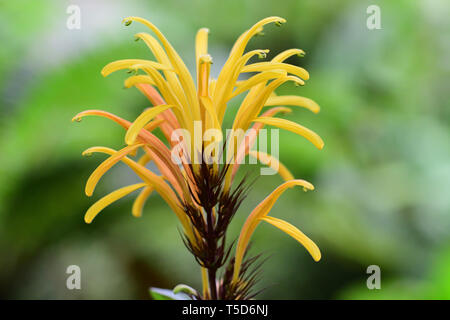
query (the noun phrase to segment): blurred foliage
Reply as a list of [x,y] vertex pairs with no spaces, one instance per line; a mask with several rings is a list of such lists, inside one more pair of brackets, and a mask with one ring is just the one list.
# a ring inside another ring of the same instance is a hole
[[[200,288],[198,267],[181,242],[174,216],[160,198],[152,196],[141,219],[134,219],[130,214],[132,197],[108,208],[90,226],[83,223],[84,210],[103,194],[136,179],[126,167],[119,165],[101,181],[94,199],[84,197],[83,186],[89,174],[103,158],[100,154],[84,160],[80,152],[94,144],[118,148],[124,144],[122,128],[103,119],[89,118],[80,123],[70,123],[72,116],[86,108],[100,108],[132,120],[149,103],[134,89],[123,90],[124,72],[103,79],[98,72],[107,62],[124,58],[152,58],[144,45],[133,41],[133,34],[144,29],[137,24],[124,28],[120,19],[128,15],[141,15],[157,24],[180,53],[189,67],[193,68],[194,38],[197,29],[206,25],[211,31],[210,51],[214,59],[213,74],[217,74],[237,36],[260,18],[276,14],[287,18],[288,23],[280,28],[268,26],[264,36],[253,40],[248,48],[271,48],[270,56],[288,48],[302,48],[308,53],[304,59],[292,58],[289,62],[305,67],[312,75],[306,86],[299,88],[287,85],[278,92],[307,96],[317,101],[323,109],[317,116],[297,109],[288,117],[318,132],[325,140],[325,149],[320,152],[291,132],[280,132],[280,157],[296,177],[307,179],[316,186],[316,191],[304,194],[298,190],[288,191],[273,209],[273,215],[285,218],[309,235],[321,248],[324,258],[316,264],[296,242],[267,225],[259,227],[254,238],[254,250],[269,253],[262,285],[269,288],[259,297],[279,299],[319,298],[367,299],[450,298],[450,196],[450,149],[449,24],[450,4],[444,0],[416,1],[376,1],[382,10],[382,30],[366,29],[366,8],[375,1],[253,0],[205,1],[78,1],[82,15],[82,30],[67,30],[66,25],[68,1],[1,1],[0,59],[0,298],[148,298],[148,286],[171,288],[180,282]],[[230,238],[236,237],[247,213],[281,182],[278,176],[261,176],[233,222]],[[72,264],[80,265],[82,272],[82,291],[70,291],[65,288],[66,268]],[[366,286],[366,267],[373,264],[380,265],[382,274],[382,290],[369,291]],[[229,120],[237,106],[237,100],[230,105]],[[257,167],[243,169],[258,174]]]

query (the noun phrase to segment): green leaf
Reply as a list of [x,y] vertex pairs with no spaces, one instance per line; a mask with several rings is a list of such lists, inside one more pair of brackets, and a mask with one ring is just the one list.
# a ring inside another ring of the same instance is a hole
[[181,292],[176,294],[171,290],[152,287],[150,287],[149,292],[152,299],[157,300],[191,300],[191,298],[186,294]]
[[183,284],[177,284],[179,285],[175,286],[173,290],[172,290],[174,294],[183,293],[187,294],[188,295],[196,295],[197,293],[197,291],[191,287],[187,285]]

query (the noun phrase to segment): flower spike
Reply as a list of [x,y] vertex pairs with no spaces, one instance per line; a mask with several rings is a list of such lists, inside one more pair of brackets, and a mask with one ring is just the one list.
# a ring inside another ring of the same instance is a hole
[[[253,37],[263,34],[264,26],[272,23],[278,26],[286,22],[284,18],[273,16],[260,20],[239,36],[217,78],[211,78],[212,58],[208,50],[209,28],[200,28],[195,37],[195,73],[192,77],[187,67],[172,45],[155,25],[145,19],[131,16],[124,19],[125,26],[137,21],[149,28],[153,35],[143,32],[135,34],[135,40],[144,43],[155,57],[154,61],[139,59],[124,59],[111,62],[100,71],[104,77],[121,70],[130,73],[124,82],[125,88],[136,87],[153,106],[144,109],[132,122],[103,110],[87,110],[79,113],[71,120],[79,122],[86,116],[100,116],[113,121],[123,127],[126,146],[118,150],[98,146],[87,149],[82,154],[102,153],[109,156],[92,173],[86,182],[85,193],[91,197],[102,176],[120,161],[135,173],[142,182],[115,190],[94,203],[85,214],[85,223],[90,223],[108,205],[140,189],[131,209],[133,217],[142,217],[146,201],[154,191],[164,200],[175,214],[182,227],[182,240],[200,266],[203,290],[195,290],[185,285],[175,287],[175,292],[182,291],[193,299],[252,299],[256,294],[252,289],[257,280],[258,256],[247,256],[249,242],[259,223],[264,221],[287,233],[305,247],[316,262],[322,255],[315,243],[290,223],[268,215],[275,203],[284,191],[295,186],[301,186],[305,191],[314,189],[313,184],[295,177],[276,157],[261,150],[252,150],[264,126],[272,126],[293,132],[306,138],[321,150],[325,144],[318,134],[296,123],[275,116],[291,113],[294,107],[305,108],[316,114],[321,108],[311,99],[294,95],[278,96],[275,91],[286,82],[292,82],[297,86],[305,85],[310,76],[304,68],[284,62],[294,55],[302,57],[305,53],[300,49],[287,49],[270,60],[254,60],[267,58],[268,49],[245,50]],[[251,186],[245,178],[235,184],[236,173],[247,156],[256,158],[261,163],[276,171],[285,181],[263,200],[248,216],[242,228],[236,246],[227,239],[227,230]],[[238,96],[243,97],[232,123],[232,134],[228,133],[223,121],[230,101]],[[163,137],[159,138],[158,128],[162,131]]]

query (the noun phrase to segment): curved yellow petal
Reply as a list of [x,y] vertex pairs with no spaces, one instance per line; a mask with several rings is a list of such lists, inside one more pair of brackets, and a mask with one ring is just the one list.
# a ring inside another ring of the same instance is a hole
[[238,39],[234,45],[230,54],[230,58],[231,57],[241,56],[245,49],[248,43],[252,37],[261,32],[264,26],[270,23],[276,23],[278,26],[286,22],[286,19],[279,17],[275,16],[271,16],[263,19],[259,21],[255,24],[247,31],[242,34]]
[[[172,110],[167,110],[156,117],[156,120],[164,119],[167,123],[161,123],[160,127],[168,141],[170,140],[171,134],[173,130],[180,127],[179,123],[175,115]],[[158,105],[163,105],[167,104],[156,89],[155,89],[153,85],[143,83],[135,84],[136,88],[147,97],[147,99],[151,102],[153,106]]]
[[177,119],[185,128],[189,128],[193,121],[192,118],[191,111],[185,109],[170,85],[163,79],[162,75],[153,68],[143,68],[150,76],[141,75],[133,76],[126,79],[124,84],[126,88],[136,85],[146,84],[155,85],[160,91],[168,105],[181,106],[173,109]]
[[[237,80],[242,70],[242,68],[250,59],[256,55],[260,58],[265,58],[269,50],[265,50],[257,49],[258,50],[253,50],[246,53],[242,56],[232,65],[223,68],[221,72],[217,81],[220,85],[218,86],[214,84],[214,93],[213,97],[214,107],[217,111],[218,117],[221,122],[224,115],[226,106],[226,102],[234,87],[242,82]],[[218,90],[215,90],[216,86]]]
[[308,98],[299,96],[290,95],[288,96],[275,96],[271,97],[266,101],[265,106],[277,106],[282,105],[297,106],[305,108],[315,113],[317,113],[320,111],[320,107],[317,103],[312,100]]
[[112,203],[134,191],[147,185],[145,183],[136,184],[121,188],[105,196],[92,205],[87,211],[84,218],[86,223],[91,223],[98,213],[106,207]]
[[151,186],[147,186],[147,187],[143,189],[135,200],[133,204],[132,211],[132,215],[135,217],[141,217],[144,204],[153,191],[155,189]]
[[[261,123],[255,123],[246,135],[243,141],[239,147],[237,154],[237,161],[233,164],[233,168],[232,172],[227,173],[225,180],[225,185],[228,190],[228,186],[232,181],[240,166],[244,158],[248,153],[253,146],[255,142],[260,129],[265,125]],[[275,107],[271,108],[263,113],[262,116],[267,116],[271,117],[280,112],[283,113],[290,113],[292,109],[285,107]]]
[[[152,52],[159,63],[166,65],[172,66],[172,65],[166,53],[159,43],[155,38],[150,35],[146,33],[139,33],[134,36],[138,39],[142,39]],[[167,81],[176,95],[178,99],[184,106],[188,105],[187,99],[183,89],[182,88],[178,78],[174,71],[162,70]]]
[[125,60],[120,60],[114,61],[106,65],[101,71],[102,76],[106,77],[107,76],[116,71],[124,69],[127,69],[135,65],[150,66],[156,69],[161,70],[169,70],[173,71],[173,69],[167,66],[153,61],[140,59],[123,59]]
[[188,101],[193,111],[194,116],[194,120],[200,120],[200,112],[198,100],[196,95],[196,91],[194,83],[192,78],[186,66],[178,54],[169,42],[157,27],[147,20],[139,17],[132,16],[124,19],[125,23],[127,25],[134,21],[141,23],[153,31],[162,44],[172,65],[179,75],[179,79],[182,86],[186,95]]
[[314,186],[305,180],[297,179],[285,182],[279,186],[256,207],[247,218],[240,233],[236,249],[235,262],[234,266],[233,281],[234,282],[238,279],[241,266],[244,255],[251,237],[254,231],[262,218],[268,214],[277,200],[286,189],[296,186],[302,186],[304,190],[313,190]]
[[[141,130],[139,134],[139,138],[142,142],[159,150],[161,155],[163,159],[171,159],[171,152],[163,142],[158,138],[150,132],[145,130]],[[105,117],[110,119],[121,125],[124,129],[129,129],[132,123],[113,114],[99,110],[87,110],[76,115],[73,120],[77,121],[81,121],[82,117],[89,115],[96,115]]]
[[164,101],[166,101],[171,104],[181,104],[178,99],[174,94],[167,82],[163,79],[162,75],[153,68],[144,67],[143,70],[149,75],[138,75],[132,76],[128,78],[124,81],[124,87],[129,88],[133,86],[137,86],[143,84],[148,84],[156,87],[161,93]]
[[267,24],[272,23],[279,25],[286,22],[286,20],[280,17],[273,16],[262,19],[255,24],[248,30],[241,35],[235,43],[231,51],[229,56],[222,69],[217,80],[217,89],[214,95],[215,105],[215,107],[218,111],[218,117],[221,122],[225,113],[226,101],[223,100],[227,94],[227,90],[229,90],[229,84],[232,83],[233,85],[237,78],[233,78],[235,70],[239,63],[239,59],[242,57],[246,47],[251,38],[262,31],[263,27]]
[[135,34],[135,36],[136,41],[139,40],[143,40],[144,42],[151,51],[155,57],[158,62],[163,65],[171,66],[170,60],[167,55],[166,53],[158,41],[154,37],[149,34],[144,32],[142,32]]
[[230,97],[230,99],[231,99],[244,92],[250,89],[256,85],[263,82],[267,82],[267,81],[281,77],[286,75],[286,72],[282,71],[265,71],[267,72],[262,72],[240,83],[232,93]]
[[[126,164],[143,180],[149,185],[151,185],[167,203],[176,215],[182,224],[184,231],[194,242],[195,238],[188,218],[182,209],[180,202],[176,195],[169,185],[165,182],[163,178],[150,171],[150,170],[127,157],[123,157],[121,160]],[[118,153],[113,149],[105,147],[92,147],[83,152],[83,155],[88,155],[94,152],[99,152],[109,154],[113,156]]]
[[256,72],[267,71],[280,70],[284,70],[289,73],[293,74],[299,77],[304,80],[309,80],[309,74],[306,70],[302,68],[297,66],[284,63],[273,62],[269,62],[264,62],[256,63],[243,67],[242,70],[243,73],[248,72]]
[[292,180],[295,178],[294,177],[290,171],[288,170],[286,166],[282,164],[279,160],[268,154],[264,152],[260,151],[251,150],[250,152],[249,150],[249,155],[257,159],[262,163],[270,167],[275,171],[286,181]]
[[291,224],[283,220],[269,216],[266,216],[260,219],[269,223],[278,228],[292,237],[305,247],[310,254],[317,263],[321,258],[321,254],[320,250],[316,244],[309,238],[297,228]]
[[260,117],[253,120],[255,122],[263,123],[269,125],[275,126],[295,133],[300,135],[304,137],[312,143],[319,149],[323,148],[324,144],[323,140],[317,134],[311,130],[296,123],[285,119],[269,117]]
[[134,144],[140,132],[150,120],[152,120],[155,116],[168,109],[174,107],[173,105],[159,105],[161,106],[156,106],[149,108],[140,114],[128,129],[125,138],[125,142],[129,145]]
[[[119,161],[125,157],[129,153],[143,145],[144,144],[134,144],[136,145],[131,145],[124,148],[116,152],[98,166],[90,176],[86,184],[85,190],[86,196],[92,196],[94,190],[98,182],[103,175],[113,166]],[[93,148],[90,148],[83,152],[83,156],[92,153]]]
[[296,55],[300,57],[302,57],[306,54],[305,53],[303,50],[299,49],[289,49],[280,53],[271,60],[273,62],[282,62],[294,55]]
[[240,128],[246,131],[254,118],[258,116],[266,101],[279,86],[289,81],[293,81],[295,84],[302,85],[303,81],[299,78],[294,76],[284,76],[270,82],[266,87],[264,83],[259,84],[250,90],[239,108],[233,124],[233,130]]
[[161,90],[160,86],[158,86],[156,81],[150,76],[144,75],[135,75],[137,76],[132,76],[127,78],[124,82],[124,86],[125,88],[129,88],[138,84],[148,84],[156,87]]
[[156,119],[151,121],[144,126],[144,129],[148,131],[152,131],[158,127],[159,126],[167,120],[163,119]]

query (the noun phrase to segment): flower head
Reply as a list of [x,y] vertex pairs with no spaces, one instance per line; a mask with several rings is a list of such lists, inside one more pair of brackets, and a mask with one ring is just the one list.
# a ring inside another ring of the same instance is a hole
[[[191,75],[180,57],[166,38],[150,21],[137,17],[129,17],[123,20],[127,26],[134,21],[141,23],[150,29],[156,37],[146,33],[136,33],[136,39],[144,42],[152,52],[156,61],[129,59],[114,61],[105,66],[101,72],[104,77],[118,70],[127,70],[133,74],[125,80],[125,87],[135,87],[145,95],[153,106],[146,109],[132,122],[102,110],[87,110],[76,115],[73,119],[79,121],[86,116],[101,116],[114,121],[125,129],[125,147],[119,150],[102,147],[91,147],[82,154],[105,153],[109,157],[97,167],[88,179],[84,192],[91,197],[102,176],[117,163],[122,161],[136,173],[143,182],[121,188],[102,198],[89,208],[85,216],[85,221],[90,224],[99,212],[113,202],[135,191],[141,189],[132,207],[132,215],[140,218],[145,203],[154,190],[166,201],[183,226],[184,242],[202,268],[203,292],[197,298],[241,299],[250,297],[250,288],[255,279],[248,275],[248,266],[255,258],[245,258],[251,236],[260,222],[264,221],[287,233],[304,246],[317,262],[321,256],[318,247],[297,228],[285,221],[268,215],[277,200],[286,189],[300,185],[305,191],[314,189],[313,185],[306,181],[294,178],[287,168],[267,152],[251,150],[261,129],[265,126],[272,126],[290,131],[304,137],[320,150],[325,144],[316,133],[294,122],[276,117],[277,114],[291,112],[290,106],[303,107],[317,114],[320,108],[313,100],[298,96],[277,96],[274,91],[285,82],[292,82],[301,86],[310,78],[306,69],[283,62],[293,55],[303,56],[304,52],[299,49],[289,49],[277,55],[269,61],[250,63],[252,57],[265,58],[268,50],[253,50],[245,53],[247,43],[269,23],[282,24],[285,20],[279,17],[268,17],[258,22],[237,39],[217,79],[211,79],[210,70],[212,59],[208,52],[208,29],[203,28],[198,31],[195,44],[196,66],[196,81]],[[249,215],[241,231],[233,255],[231,246],[226,241],[226,232],[229,224],[244,199],[248,185],[243,181],[234,187],[235,176],[241,162],[247,156],[255,157],[262,163],[277,170],[285,181],[261,202]],[[223,120],[230,99],[242,94],[246,94],[234,118],[232,130],[246,132],[236,144],[223,137]],[[198,138],[198,125],[202,133],[214,129],[216,133],[206,141]],[[222,280],[216,278],[216,271],[227,264]],[[154,173],[145,166],[151,160],[160,172]],[[152,132],[159,127],[166,141],[160,139]],[[252,73],[246,80],[239,80],[240,75]],[[132,160],[139,150],[144,154],[138,159]],[[226,153],[225,164],[217,160]]]

